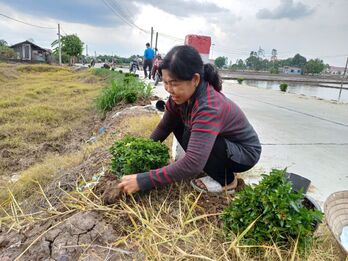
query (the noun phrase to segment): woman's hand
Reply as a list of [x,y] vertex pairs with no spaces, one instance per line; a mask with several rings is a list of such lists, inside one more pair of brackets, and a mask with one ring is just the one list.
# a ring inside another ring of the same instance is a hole
[[137,174],[132,174],[134,175],[126,175],[121,178],[121,182],[118,184],[118,188],[123,192],[130,193],[134,193],[138,191],[139,191],[139,186],[137,180]]

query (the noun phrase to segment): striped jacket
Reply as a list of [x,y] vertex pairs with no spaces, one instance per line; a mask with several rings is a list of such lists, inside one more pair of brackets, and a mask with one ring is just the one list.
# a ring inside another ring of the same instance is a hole
[[261,152],[261,146],[258,137],[256,133],[244,114],[238,106],[206,82],[202,82],[197,88],[190,100],[184,104],[178,105],[169,97],[166,106],[166,110],[162,119],[151,135],[151,138],[156,141],[161,141],[165,140],[177,124],[183,123],[190,132],[190,137],[185,155],[183,158],[167,166],[147,172],[137,174],[137,180],[141,190],[146,190],[154,187],[161,186],[185,179],[189,178],[201,172],[205,166],[211,152],[217,136],[220,135],[225,138],[227,146],[227,154],[229,158],[235,162],[248,166],[254,166],[259,159]]

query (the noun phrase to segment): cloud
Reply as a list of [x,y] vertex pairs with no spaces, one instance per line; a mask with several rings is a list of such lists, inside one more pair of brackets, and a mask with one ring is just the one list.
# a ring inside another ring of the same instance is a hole
[[149,4],[170,14],[181,17],[188,17],[194,15],[204,15],[208,16],[214,14],[224,12],[228,12],[228,10],[220,7],[213,3],[193,1],[179,0],[168,0],[164,1],[152,0],[138,0],[134,2],[136,2],[145,4]]
[[[39,20],[44,20],[48,17],[52,19],[56,19],[57,21],[65,21],[75,23],[81,23],[99,26],[117,26],[125,23],[113,13],[110,7],[106,5],[103,1],[83,0],[69,0],[49,1],[49,3],[45,0],[37,0],[28,2],[27,0],[20,0],[12,1],[0,0],[0,4],[2,3],[9,6],[13,9],[23,13],[29,13],[34,16]],[[113,3],[117,1],[108,0],[116,11],[120,9]],[[126,1],[121,1],[123,2],[130,6]]]
[[299,19],[303,17],[311,15],[314,11],[315,9],[309,7],[300,2],[296,3],[292,0],[281,0],[281,2],[279,6],[272,10],[266,9],[262,9],[257,12],[256,17],[260,19],[280,19],[287,18],[291,20],[294,20]]

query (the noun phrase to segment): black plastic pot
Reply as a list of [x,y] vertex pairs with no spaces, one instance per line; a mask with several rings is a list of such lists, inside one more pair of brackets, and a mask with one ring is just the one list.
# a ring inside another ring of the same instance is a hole
[[297,174],[291,173],[286,172],[285,175],[286,179],[290,181],[292,184],[293,191],[298,192],[302,189],[302,193],[305,194],[306,194],[311,183],[312,182],[308,179],[304,177]]
[[155,105],[157,110],[161,111],[162,112],[166,111],[165,110],[165,102],[162,100],[158,100]]

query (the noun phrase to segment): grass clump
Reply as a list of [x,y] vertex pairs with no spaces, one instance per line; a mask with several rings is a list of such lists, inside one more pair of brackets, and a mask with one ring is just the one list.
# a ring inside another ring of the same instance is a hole
[[129,76],[119,75],[119,79],[111,81],[111,85],[104,88],[101,93],[96,99],[96,106],[99,111],[104,113],[111,110],[115,106],[122,101],[128,103],[133,103],[140,99],[147,99],[151,97],[153,89],[150,84],[146,84],[135,77]]
[[169,159],[169,151],[167,146],[158,142],[145,138],[140,138],[128,136],[122,139],[115,142],[110,149],[110,151],[113,157],[112,160],[112,171],[119,177],[126,175],[139,173],[147,171],[158,168],[164,166],[168,163]]
[[[315,226],[321,221],[323,215],[320,211],[309,209],[303,206],[304,194],[293,192],[291,184],[284,176],[285,170],[281,170],[273,169],[269,175],[263,175],[263,179],[256,187],[248,186],[236,195],[236,199],[225,209],[222,218],[224,223],[224,227],[228,237],[242,233],[243,231],[247,231],[242,240],[244,243],[252,245],[261,245],[265,244],[272,245],[274,243],[279,246],[288,245],[291,240],[298,240],[299,244],[299,249],[302,251],[309,247],[312,241]],[[252,227],[249,226],[254,223]]]
[[246,79],[242,78],[238,78],[237,81],[239,84],[243,84],[241,83]]
[[279,87],[282,92],[286,92],[288,87],[288,84],[284,83],[281,83],[279,86]]

